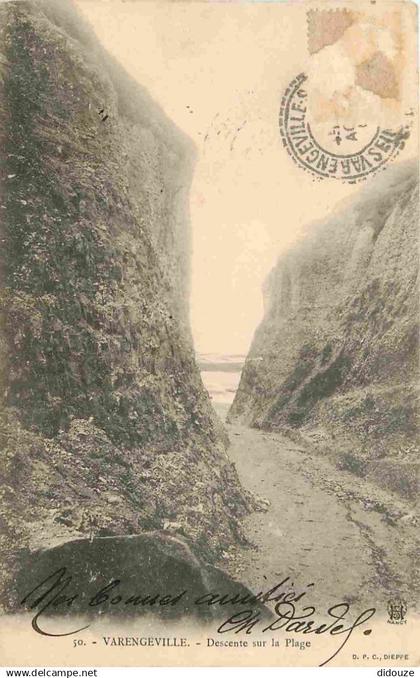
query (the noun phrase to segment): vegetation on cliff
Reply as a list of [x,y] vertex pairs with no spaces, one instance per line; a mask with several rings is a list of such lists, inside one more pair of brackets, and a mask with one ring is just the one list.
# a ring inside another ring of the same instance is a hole
[[1,287],[1,453],[4,470],[2,488],[4,552],[11,557],[19,546],[48,546],[76,536],[123,534],[166,528],[188,537],[205,557],[212,561],[241,536],[238,519],[248,506],[225,451],[225,436],[212,410],[196,367],[187,322],[189,247],[187,197],[192,165],[192,147],[149,98],[102,49],[65,2],[8,2],[0,7],[1,90]]
[[407,497],[416,496],[418,477],[417,417],[418,407],[418,303],[416,286],[418,271],[418,182],[416,165],[409,163],[391,168],[364,187],[356,198],[343,205],[324,223],[315,225],[291,250],[281,257],[268,279],[265,290],[266,314],[255,335],[230,415],[264,429],[297,431],[311,445],[331,454],[338,464],[360,475],[367,475],[384,487]]

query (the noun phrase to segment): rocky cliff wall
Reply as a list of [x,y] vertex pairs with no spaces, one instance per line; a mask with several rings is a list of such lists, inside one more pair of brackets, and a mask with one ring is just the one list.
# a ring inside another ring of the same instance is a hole
[[340,465],[362,475],[368,475],[382,485],[405,496],[415,495],[417,490],[418,450],[416,443],[416,398],[418,383],[418,302],[416,285],[418,273],[418,183],[416,166],[409,164],[395,167],[370,182],[355,199],[346,203],[327,222],[313,226],[302,240],[280,259],[265,284],[265,316],[255,335],[230,414],[262,429],[283,430],[298,429],[308,443],[332,454]]
[[193,159],[191,143],[170,123],[151,99],[106,53],[67,2],[8,2],[0,6],[1,138],[1,380],[2,532],[7,563],[19,546],[44,547],[82,536],[124,534],[167,528],[190,539],[200,553],[212,561],[241,536],[238,519],[248,507],[235,472],[226,455],[224,434],[212,411],[195,363],[187,320],[188,307],[189,233],[187,199]]

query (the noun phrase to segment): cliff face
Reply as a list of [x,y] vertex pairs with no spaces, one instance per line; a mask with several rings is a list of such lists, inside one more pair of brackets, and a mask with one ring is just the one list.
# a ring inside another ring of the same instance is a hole
[[187,201],[192,162],[192,147],[149,98],[103,50],[66,2],[7,2],[0,7],[1,137],[1,368],[1,452],[4,469],[2,499],[6,554],[21,546],[48,546],[76,536],[126,534],[168,527],[192,540],[199,551],[212,561],[239,536],[238,518],[247,508],[235,472],[226,455],[224,434],[214,417],[196,367],[187,323],[189,248]]
[[415,166],[403,165],[391,169],[364,188],[358,197],[324,223],[315,225],[304,239],[282,257],[268,278],[265,288],[265,316],[255,335],[230,415],[264,429],[299,429],[302,436],[325,452],[329,451],[340,465],[362,475],[367,475],[380,484],[405,496],[414,495],[417,489],[416,404],[418,358],[418,310],[416,284],[417,274],[418,183]]

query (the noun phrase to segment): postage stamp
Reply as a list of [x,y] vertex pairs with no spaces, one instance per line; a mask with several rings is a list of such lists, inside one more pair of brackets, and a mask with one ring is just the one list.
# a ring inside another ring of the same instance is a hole
[[307,40],[308,62],[304,72],[299,73],[287,86],[282,96],[279,119],[282,142],[288,153],[297,165],[320,179],[329,178],[347,182],[357,182],[386,167],[405,147],[414,120],[414,110],[407,98],[404,68],[403,18],[397,10],[382,12],[368,11],[365,4],[362,12],[348,9],[311,9],[307,11]]

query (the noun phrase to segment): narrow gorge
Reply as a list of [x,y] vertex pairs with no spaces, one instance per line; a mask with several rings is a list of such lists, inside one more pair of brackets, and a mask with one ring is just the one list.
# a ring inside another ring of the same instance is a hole
[[[19,623],[23,612],[36,610],[48,594],[67,592],[48,606],[48,618],[23,614],[28,631],[54,627],[54,615],[67,630],[71,615],[86,615],[100,624],[119,618],[156,612],[150,626],[148,617],[135,632],[161,633],[158,621],[228,621],[232,613],[278,616],[278,599],[310,588],[304,601],[328,617],[331,604],[378,605],[378,616],[386,613],[389,601],[420,601],[417,433],[418,381],[418,171],[414,163],[396,163],[352,192],[352,197],[323,211],[328,218],[307,226],[270,272],[264,288],[265,315],[255,334],[238,383],[243,360],[229,344],[239,339],[223,324],[222,287],[213,286],[209,263],[230,251],[215,229],[208,228],[205,256],[200,260],[207,287],[203,314],[212,293],[227,354],[212,353],[214,337],[206,324],[209,352],[201,355],[202,376],[195,358],[189,315],[192,230],[190,222],[190,187],[194,178],[191,211],[203,199],[224,205],[216,180],[221,169],[217,144],[207,158],[205,188],[196,192],[199,164],[210,146],[205,146],[205,124],[175,118],[195,135],[196,145],[165,114],[174,90],[167,89],[157,105],[141,82],[156,73],[149,64],[134,72],[140,83],[125,71],[111,51],[113,40],[99,30],[103,4],[90,25],[77,12],[71,0],[12,0],[0,5],[0,603],[7,624]],[[212,125],[203,59],[209,59],[199,33],[194,34],[196,82],[206,82],[196,99]],[[169,23],[149,46],[166,68],[166,39],[181,53],[178,75],[188,62]],[[137,50],[137,33],[149,29],[148,2],[132,21],[136,59],[141,59],[149,47]],[[184,81],[178,107],[193,121],[194,79]],[[248,214],[241,220],[235,191],[225,228],[234,230],[236,224],[246,239]],[[246,243],[252,258],[238,254],[246,279],[255,256],[263,267],[263,252],[256,241]],[[235,319],[245,313],[252,324],[252,304],[234,307]],[[125,3],[116,3],[106,20],[125,14]],[[213,134],[229,145],[229,163],[236,138]],[[166,71],[156,90],[158,98],[172,74]],[[115,52],[131,68],[121,44]],[[194,236],[201,231],[200,218],[194,218]],[[162,30],[161,5],[154,28]],[[208,28],[202,12],[197,25]],[[238,262],[232,261],[232,285]],[[218,18],[210,27],[219,34]]]

